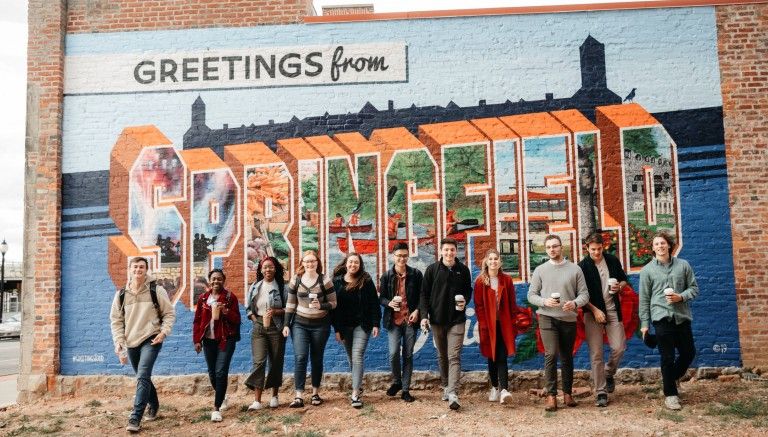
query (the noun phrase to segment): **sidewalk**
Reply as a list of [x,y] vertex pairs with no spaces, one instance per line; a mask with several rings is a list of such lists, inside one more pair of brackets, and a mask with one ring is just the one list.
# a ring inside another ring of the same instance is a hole
[[12,375],[0,376],[0,408],[6,407],[12,405],[16,403],[17,393],[17,381],[18,375]]

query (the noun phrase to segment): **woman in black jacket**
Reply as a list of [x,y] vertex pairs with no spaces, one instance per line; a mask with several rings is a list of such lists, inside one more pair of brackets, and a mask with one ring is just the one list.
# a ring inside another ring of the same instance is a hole
[[361,408],[363,404],[360,398],[361,386],[364,369],[364,355],[370,335],[378,337],[381,314],[376,288],[370,276],[365,270],[361,256],[355,253],[350,253],[334,270],[334,287],[336,292],[337,306],[333,313],[332,322],[335,332],[336,340],[343,343],[349,360],[352,376],[352,390],[351,405],[355,408]]

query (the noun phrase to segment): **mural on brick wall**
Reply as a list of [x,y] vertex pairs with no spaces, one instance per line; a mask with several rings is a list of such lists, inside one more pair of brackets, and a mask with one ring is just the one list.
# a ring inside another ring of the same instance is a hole
[[[270,42],[268,28],[184,31],[189,43],[161,39],[139,47],[169,54],[161,60],[100,45],[100,35],[68,36],[68,59],[74,71],[99,58],[114,81],[73,77],[65,93],[63,252],[62,324],[77,333],[107,322],[77,315],[79,288],[102,288],[107,308],[113,290],[126,282],[129,259],[144,255],[176,306],[179,317],[162,372],[195,372],[203,369],[187,346],[194,299],[205,289],[207,273],[214,267],[226,270],[228,287],[242,298],[261,258],[275,256],[293,274],[304,250],[316,250],[328,272],[350,252],[361,253],[367,271],[376,277],[391,265],[389,254],[396,242],[409,245],[410,265],[422,269],[437,259],[440,240],[448,236],[459,241],[459,257],[476,273],[487,249],[499,249],[504,270],[515,278],[518,304],[526,308],[527,283],[534,269],[547,259],[543,244],[546,234],[560,235],[566,256],[575,261],[586,255],[582,240],[596,230],[604,234],[606,249],[620,258],[636,288],[639,270],[651,259],[650,237],[658,230],[668,230],[680,241],[676,252],[693,263],[703,294],[693,305],[699,364],[717,365],[739,361],[730,245],[716,247],[723,256],[713,259],[711,241],[729,227],[728,218],[701,204],[728,206],[720,100],[718,93],[686,87],[693,73],[701,83],[718,82],[712,9],[675,10],[669,43],[644,29],[618,32],[622,23],[667,24],[669,11],[590,12],[608,31],[579,22],[572,14],[449,19],[464,38],[478,19],[508,29],[523,26],[531,29],[531,42],[511,36],[521,47],[502,45],[485,36],[471,36],[487,48],[485,55],[420,36],[419,26],[441,29],[439,20],[366,23],[366,32],[334,42],[328,35],[360,28],[353,24],[291,26],[315,52]],[[65,335],[62,339],[63,373],[121,372],[110,355],[109,336],[94,337],[87,348]],[[654,366],[658,361],[636,337],[637,317],[624,317],[630,340],[624,366]],[[522,370],[541,366],[534,329],[519,335],[515,365]],[[476,318],[468,308],[463,367],[483,370],[486,361],[478,353]],[[207,46],[206,71],[209,82],[177,79],[199,73],[186,62],[173,62],[175,52],[195,50]],[[141,61],[128,69],[143,79],[152,63],[178,66],[141,86],[117,77],[131,55]],[[584,32],[578,37],[554,38],[535,29],[543,18]],[[417,368],[435,369],[434,350],[428,336],[418,336]],[[266,47],[256,70],[230,56],[243,46]],[[387,370],[386,340],[376,339],[370,345],[370,369]],[[86,249],[106,260],[93,277],[79,275],[85,261],[74,255]],[[87,135],[80,105],[99,115],[86,118],[106,130],[95,143]],[[331,343],[327,357],[330,370],[344,371],[342,349]],[[250,367],[249,346],[243,341],[232,363],[241,372]],[[232,46],[209,47],[202,43],[209,32],[226,34]],[[454,56],[470,60],[462,71],[445,68],[447,47]],[[694,62],[696,71],[669,72],[670,59]],[[137,114],[109,100],[135,100],[149,109]],[[713,328],[702,313],[713,308],[729,322]],[[544,43],[557,46],[558,65],[540,51]],[[707,36],[691,40],[680,28],[706,29]],[[585,345],[575,357],[578,366],[589,367]],[[190,362],[181,368],[169,364],[178,357]],[[127,44],[134,36],[119,34],[111,36]],[[698,55],[680,50],[686,46],[699,49]],[[294,54],[306,61],[288,64]],[[643,44],[654,46],[653,54],[642,50]]]

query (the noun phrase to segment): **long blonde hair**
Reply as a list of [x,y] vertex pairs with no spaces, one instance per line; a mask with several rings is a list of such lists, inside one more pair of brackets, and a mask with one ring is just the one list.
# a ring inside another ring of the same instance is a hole
[[307,250],[303,252],[300,260],[302,261],[297,269],[296,274],[299,278],[306,272],[305,268],[303,264],[303,260],[306,256],[311,255],[315,257],[317,261],[316,273],[319,275],[323,273],[323,268],[322,263],[316,251],[314,250]]
[[[491,279],[487,262],[490,255],[494,254],[501,259],[499,251],[495,249],[488,249],[482,261],[481,266],[481,270],[480,277],[485,285],[490,285],[490,279]],[[502,267],[500,262],[499,275],[503,272]]]

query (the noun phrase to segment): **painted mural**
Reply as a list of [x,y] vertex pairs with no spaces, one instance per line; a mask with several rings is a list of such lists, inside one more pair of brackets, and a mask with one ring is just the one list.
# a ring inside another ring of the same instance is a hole
[[[703,319],[694,329],[707,344],[700,344],[699,363],[716,365],[739,361],[732,270],[729,253],[713,261],[710,237],[729,227],[727,217],[699,209],[702,202],[727,204],[720,94],[684,88],[693,73],[701,83],[718,82],[712,9],[698,8],[666,15],[669,11],[593,12],[608,30],[587,26],[571,14],[480,18],[503,29],[529,28],[535,44],[520,40],[510,47],[473,33],[470,39],[487,49],[482,59],[469,49],[453,47],[448,52],[467,58],[466,71],[446,68],[443,53],[451,43],[424,38],[417,28],[442,29],[439,20],[367,23],[364,31],[354,24],[288,26],[305,40],[356,45],[357,54],[384,50],[402,70],[377,82],[373,69],[363,77],[347,76],[344,83],[298,83],[293,87],[286,76],[277,85],[222,89],[208,87],[113,92],[109,86],[88,93],[74,87],[66,94],[64,166],[63,325],[76,333],[89,323],[76,315],[78,290],[88,284],[104,289],[105,303],[126,280],[129,259],[144,255],[180,312],[176,332],[168,341],[175,356],[191,362],[180,368],[159,364],[161,373],[195,372],[202,368],[186,347],[193,301],[205,289],[207,273],[216,266],[227,271],[227,286],[241,298],[261,258],[274,255],[292,275],[304,250],[316,250],[328,272],[350,252],[361,253],[367,271],[377,277],[391,265],[390,250],[399,241],[409,245],[410,265],[422,269],[437,260],[440,240],[449,236],[459,242],[459,256],[476,273],[487,248],[500,250],[504,270],[514,276],[519,305],[526,307],[527,283],[533,270],[547,259],[543,244],[546,234],[560,235],[567,258],[578,261],[586,252],[581,241],[592,232],[603,232],[607,250],[620,258],[637,287],[637,272],[651,259],[650,240],[656,230],[669,230],[679,241],[677,253],[692,262],[703,290],[732,321],[714,328]],[[264,28],[183,31],[189,42],[142,41],[156,51],[194,50],[211,31],[243,45],[269,45],[270,29]],[[78,361],[82,346],[62,336],[63,373],[123,372],[110,362],[108,336],[95,337],[87,354],[106,354],[100,365]],[[101,45],[99,35],[69,36],[68,55],[80,59],[103,54],[108,71],[110,54],[121,54],[122,47]],[[674,27],[668,42],[643,28],[619,32],[620,24],[639,21],[649,24],[682,23],[707,29],[707,36],[694,41]],[[86,161],[91,141],[77,128],[86,122],[77,109],[90,104],[105,132],[98,147],[110,150]],[[518,337],[516,369],[539,368],[535,328]],[[485,368],[477,348],[477,325],[469,307],[463,364],[469,371]],[[715,57],[696,57],[697,69],[684,75],[668,71],[668,59],[695,56],[680,50],[687,44]],[[103,268],[94,279],[76,273],[84,261],[73,255],[82,250],[105,254]],[[623,364],[634,367],[655,365],[657,359],[634,337]],[[427,335],[418,336],[417,369],[435,369],[433,346]],[[371,341],[371,370],[387,370],[386,340]],[[580,37],[554,37],[537,29],[546,17]],[[459,40],[471,33],[473,19],[456,18],[450,30]],[[139,115],[106,102],[131,98],[148,108]],[[343,371],[343,350],[329,344],[328,367]],[[232,368],[245,371],[250,366],[248,346],[242,342]],[[657,51],[627,56],[641,41],[655,46]],[[690,97],[686,103],[668,98],[671,86]],[[705,298],[695,302],[694,318],[711,305]],[[328,41],[329,35],[354,28],[344,41]],[[577,366],[589,367],[585,350],[576,355]],[[732,344],[727,353],[707,349],[714,344]],[[636,73],[641,63],[651,76]],[[133,35],[113,35],[126,43]]]

